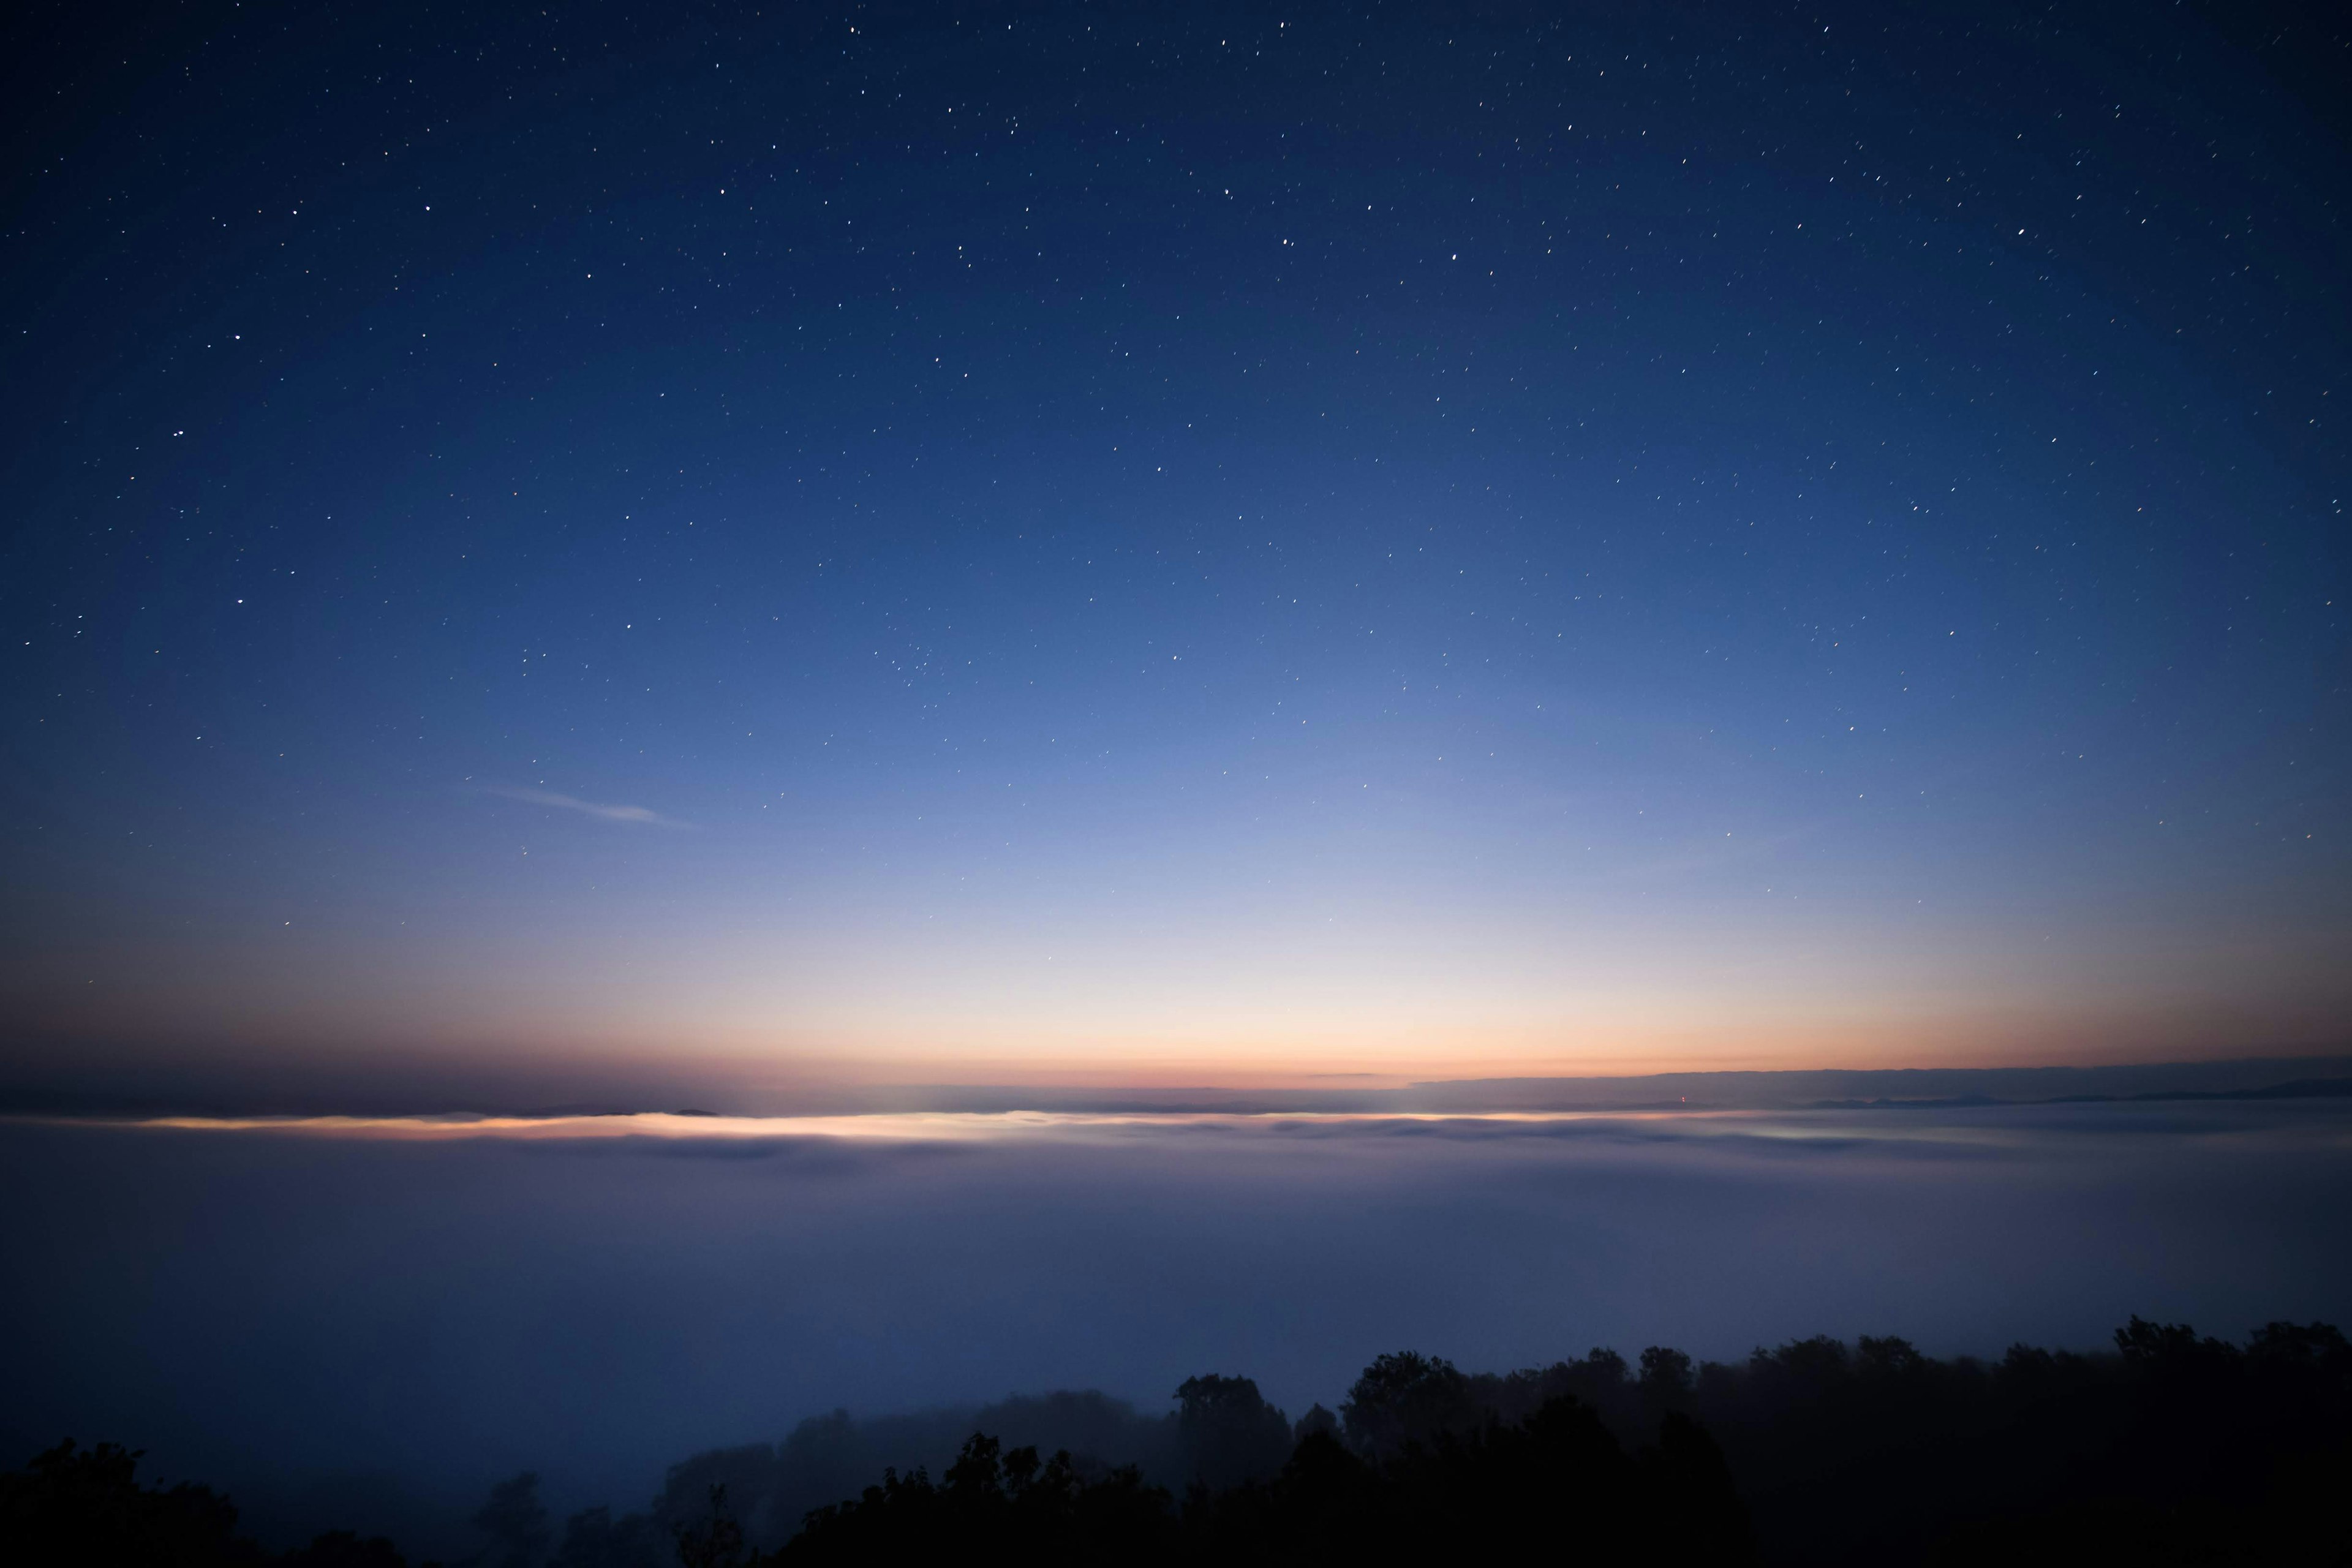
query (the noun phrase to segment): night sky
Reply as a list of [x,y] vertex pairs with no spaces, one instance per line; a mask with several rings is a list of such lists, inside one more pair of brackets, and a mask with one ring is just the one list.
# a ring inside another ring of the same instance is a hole
[[524,1064],[553,1099],[615,1064],[719,1062],[714,1079],[1219,1082],[1372,1075],[2140,1060],[2340,1047],[2352,998],[2352,712],[2338,405],[2352,395],[2342,30],[2174,5],[1514,9],[192,5],[20,12],[5,40],[0,552],[0,940],[10,1084],[117,1083],[167,1067]]
[[224,1486],[272,1545],[352,1527],[457,1562],[490,1483],[536,1470],[554,1508],[643,1509],[670,1462],[845,1407],[866,1415],[1094,1387],[1160,1414],[1183,1377],[1247,1374],[1289,1411],[1338,1403],[1370,1357],[1411,1346],[1482,1371],[1666,1343],[1718,1361],[1804,1335],[1903,1334],[1933,1355],[2103,1346],[2133,1313],[2236,1339],[2273,1319],[2352,1321],[2352,620],[2341,405],[2352,395],[2352,22],[2245,5],[948,5],[32,4],[0,18],[0,1467],[71,1436],[145,1449],[149,1477]]

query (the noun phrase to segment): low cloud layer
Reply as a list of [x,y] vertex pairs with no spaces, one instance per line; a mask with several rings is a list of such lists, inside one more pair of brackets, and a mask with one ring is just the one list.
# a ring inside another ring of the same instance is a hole
[[[457,1510],[498,1476],[539,1469],[553,1506],[643,1506],[669,1460],[721,1444],[775,1440],[813,1413],[899,1411],[1059,1388],[1100,1388],[1153,1412],[1193,1373],[1242,1373],[1292,1411],[1335,1399],[1372,1354],[1410,1346],[1495,1368],[1662,1342],[1719,1360],[1811,1333],[1903,1333],[1934,1352],[1999,1352],[2010,1341],[2093,1346],[2134,1311],[2236,1336],[2268,1319],[2352,1319],[2352,1267],[2336,1236],[2352,1200],[2352,1102],[2332,1100],[1554,1118],[1082,1117],[990,1135],[751,1135],[695,1118],[663,1118],[664,1136],[373,1136],[0,1121],[0,1183],[29,1197],[0,1218],[0,1324],[20,1374],[0,1435],[19,1458],[68,1433],[148,1447],[156,1474],[220,1481],[266,1521],[300,1519],[301,1484],[358,1474]],[[415,1531],[342,1483],[316,1522]]]

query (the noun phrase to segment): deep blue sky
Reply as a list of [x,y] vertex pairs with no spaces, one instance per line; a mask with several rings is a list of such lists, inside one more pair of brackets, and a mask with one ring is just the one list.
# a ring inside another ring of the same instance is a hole
[[2352,993],[2346,557],[2347,124],[2323,96],[2342,32],[2159,7],[1683,7],[1560,19],[1496,10],[793,10],[187,5],[12,23],[0,299],[3,969],[12,1078],[167,1058],[703,1059],[825,1077],[1160,1077],[2135,1058],[2336,1044]]

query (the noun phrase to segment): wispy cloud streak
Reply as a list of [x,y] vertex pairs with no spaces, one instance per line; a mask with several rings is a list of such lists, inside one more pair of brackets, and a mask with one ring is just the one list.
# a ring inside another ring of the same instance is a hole
[[572,811],[601,820],[668,827],[681,827],[689,826],[642,806],[595,803],[552,792],[508,786],[484,786],[484,793],[522,802]]

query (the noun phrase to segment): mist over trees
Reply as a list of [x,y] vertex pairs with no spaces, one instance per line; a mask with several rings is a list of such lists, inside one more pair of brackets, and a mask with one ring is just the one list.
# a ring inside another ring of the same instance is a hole
[[[1174,1410],[1155,1417],[1098,1393],[1066,1393],[859,1422],[840,1410],[802,1422],[780,1443],[708,1451],[678,1464],[644,1511],[581,1510],[556,1526],[528,1472],[499,1484],[472,1518],[480,1543],[467,1568],[758,1568],[1016,1551],[1035,1563],[1422,1562],[1525,1551],[1671,1563],[2080,1562],[2338,1563],[2352,1560],[2352,1524],[2339,1500],[2352,1462],[2352,1348],[2333,1326],[2271,1322],[2240,1345],[2134,1317],[2097,1355],[2014,1346],[1999,1361],[1929,1358],[1900,1338],[1799,1340],[1724,1364],[1653,1345],[1631,1363],[1612,1350],[1507,1373],[1465,1373],[1445,1360],[1407,1351],[1375,1358],[1333,1412],[1317,1405],[1294,1421],[1244,1376],[1204,1373],[1173,1390]],[[65,1443],[0,1479],[0,1559],[28,1565],[179,1563],[250,1568],[404,1568],[393,1542],[338,1532],[275,1557],[236,1534],[235,1507],[203,1486],[142,1487],[131,1451]]]

